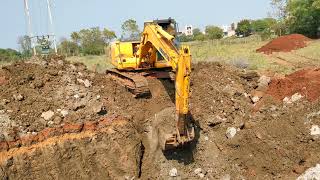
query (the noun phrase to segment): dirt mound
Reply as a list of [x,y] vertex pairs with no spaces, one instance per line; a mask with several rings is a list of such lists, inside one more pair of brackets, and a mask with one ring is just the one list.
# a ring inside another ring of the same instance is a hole
[[267,88],[266,94],[271,96],[277,100],[281,101],[286,97],[290,97],[296,93],[298,93],[302,95],[307,99],[310,101],[315,101],[319,99],[320,93],[320,69],[318,68],[316,69],[306,69],[300,70],[288,75],[283,78],[279,79],[273,79],[269,85],[268,90]]
[[[169,80],[158,80],[151,77],[147,78],[152,95],[150,99],[136,99],[123,87],[118,85],[105,75],[90,72],[81,64],[74,65],[58,59],[53,62],[49,60],[31,63],[20,63],[4,67],[0,71],[0,77],[4,77],[0,86],[0,178],[5,179],[102,179],[106,177],[110,179],[170,179],[169,171],[174,171],[180,179],[198,179],[202,177],[210,179],[218,179],[231,177],[231,179],[294,179],[305,169],[313,166],[320,161],[319,151],[320,139],[310,134],[310,128],[314,125],[320,125],[320,105],[315,103],[311,104],[303,99],[288,106],[280,104],[268,104],[253,114],[252,109],[253,105],[251,92],[258,89],[260,83],[257,72],[241,70],[223,64],[201,62],[194,65],[191,79],[190,118],[195,122],[196,141],[186,148],[164,153],[149,147],[152,119],[163,119],[174,124],[175,91],[173,82]],[[276,94],[286,87],[292,88],[301,83],[313,90],[303,95],[310,97],[316,94],[313,88],[318,84],[318,69],[310,69],[286,77],[286,83],[271,82],[270,87],[274,87]],[[227,130],[231,128],[236,129],[235,136],[231,138],[226,136]],[[298,89],[305,89],[301,85]]]
[[287,35],[279,37],[271,41],[257,50],[257,52],[259,52],[267,54],[271,54],[274,52],[289,52],[293,50],[299,49],[307,46],[307,42],[311,40],[310,39],[300,34],[290,34],[292,35]]

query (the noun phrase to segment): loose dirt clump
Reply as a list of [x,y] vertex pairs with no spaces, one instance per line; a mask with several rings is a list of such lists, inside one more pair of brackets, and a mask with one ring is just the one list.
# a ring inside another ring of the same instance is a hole
[[267,54],[271,54],[274,52],[290,52],[290,51],[306,47],[307,46],[307,42],[311,40],[310,39],[302,35],[298,34],[290,34],[292,35],[287,35],[279,37],[271,41],[257,50],[257,52],[259,52]]
[[266,95],[269,95],[275,99],[279,101],[283,101],[284,98],[289,97],[290,97],[296,93],[298,93],[302,95],[308,100],[313,102],[319,99],[320,93],[320,69],[318,68],[309,69],[305,69],[297,71],[291,74],[287,75],[283,78],[277,78],[272,80],[266,92]]

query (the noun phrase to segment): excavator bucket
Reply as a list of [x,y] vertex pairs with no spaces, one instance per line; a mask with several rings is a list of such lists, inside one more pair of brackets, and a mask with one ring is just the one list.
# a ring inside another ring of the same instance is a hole
[[191,124],[190,120],[187,119],[186,115],[182,115],[177,117],[176,132],[177,133],[169,134],[166,137],[164,148],[164,150],[176,149],[177,148],[182,147],[188,144],[193,141],[195,137],[195,133],[194,128]]
[[192,127],[188,129],[188,133],[186,135],[182,136],[177,134],[179,133],[172,134],[168,136],[165,142],[164,148],[163,150],[165,151],[175,149],[181,147],[183,147],[189,144],[193,141],[195,136],[194,127]]

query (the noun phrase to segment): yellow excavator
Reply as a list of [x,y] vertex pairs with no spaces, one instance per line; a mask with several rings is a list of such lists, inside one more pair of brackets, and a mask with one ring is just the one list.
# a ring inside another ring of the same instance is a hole
[[190,48],[187,46],[180,46],[177,40],[177,24],[173,18],[150,21],[144,23],[144,28],[141,39],[140,41],[124,42],[116,41],[111,46],[111,62],[116,68],[106,71],[110,76],[121,85],[125,86],[137,98],[145,96],[150,94],[147,81],[146,76],[155,76],[159,78],[171,78],[175,79],[176,128],[175,133],[166,136],[165,144],[160,146],[166,150],[180,147],[193,141],[194,137],[194,128],[191,124],[189,117],[188,119],[189,109],[190,73],[191,73],[191,57]]

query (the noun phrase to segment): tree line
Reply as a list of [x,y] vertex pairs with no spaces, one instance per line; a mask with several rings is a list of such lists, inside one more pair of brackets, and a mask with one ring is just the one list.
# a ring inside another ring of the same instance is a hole
[[[237,23],[237,27],[235,30],[237,37],[246,37],[255,34],[261,35],[262,39],[266,39],[287,34],[297,33],[302,34],[311,38],[320,38],[320,0],[271,0],[272,11],[269,18],[258,19],[256,20],[244,19]],[[224,36],[223,31],[220,27],[216,26],[207,26],[203,34],[198,28],[193,30],[193,35],[188,36],[184,34],[180,35],[180,40],[185,42],[197,40],[200,41],[214,39],[220,39]]]
[[[285,34],[298,33],[305,35],[312,38],[320,36],[320,0],[271,0],[272,11],[269,18],[257,19],[256,20],[244,19],[237,23],[231,25],[235,30],[235,37],[246,37],[255,34],[261,35],[262,39],[267,39],[276,36],[280,36]],[[77,32],[72,32],[69,38],[61,38],[58,47],[59,53],[70,56],[75,55],[99,55],[104,54],[104,48],[110,44],[110,42],[116,39],[125,40],[139,40],[141,32],[135,20],[131,19],[123,22],[121,27],[122,32],[119,38],[115,32],[107,28],[100,29],[99,27],[95,27],[87,29],[83,29]],[[193,29],[193,36],[188,36],[182,33],[178,37],[181,42],[193,41],[202,41],[207,40],[220,39],[224,37],[224,32],[220,27],[213,25],[205,26],[204,33],[198,28]],[[20,56],[25,57],[31,55],[31,39],[27,36],[23,36],[18,39],[18,43],[20,47]],[[7,54],[13,54],[10,50]],[[36,48],[38,52],[41,48]]]

